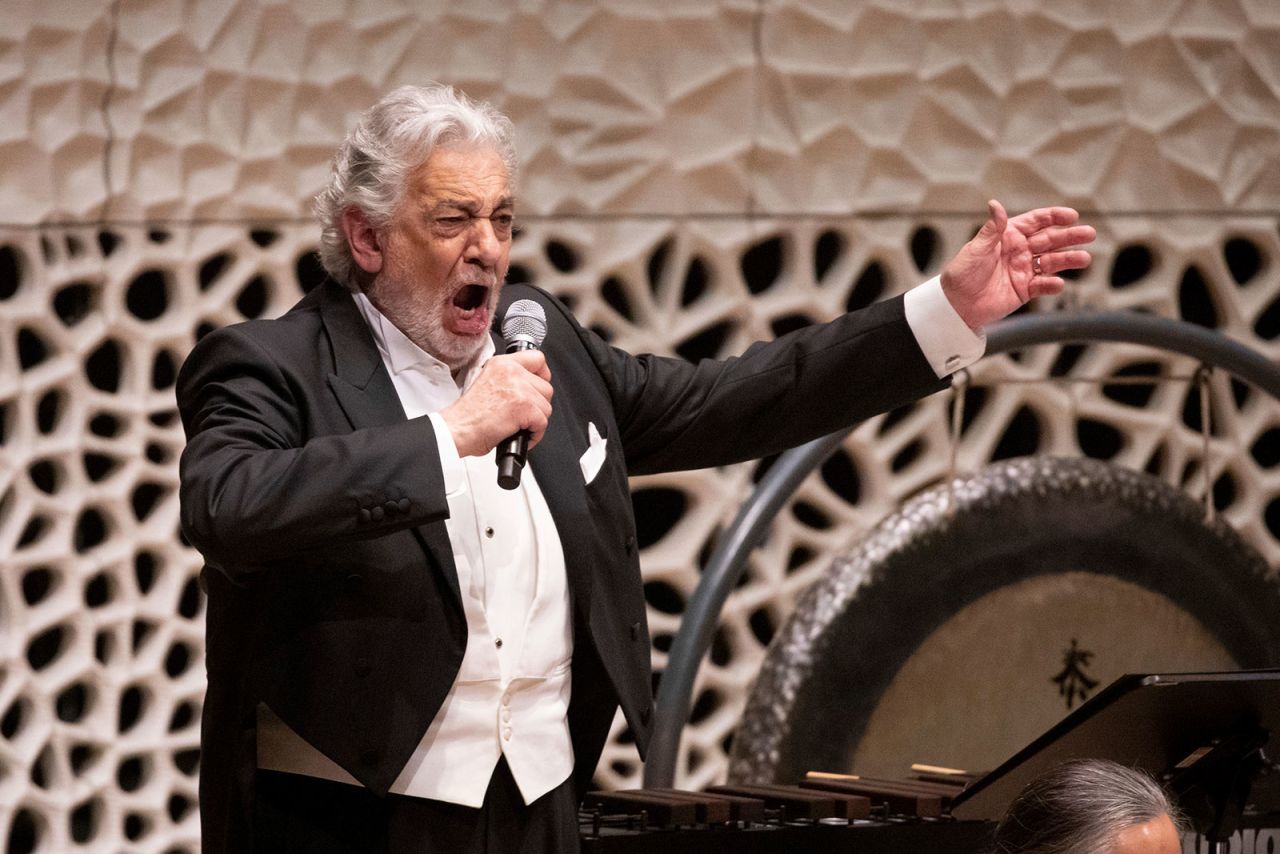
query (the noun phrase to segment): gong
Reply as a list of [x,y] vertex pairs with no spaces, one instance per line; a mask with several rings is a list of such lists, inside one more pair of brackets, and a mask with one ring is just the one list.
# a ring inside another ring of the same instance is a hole
[[1207,519],[1204,506],[1155,477],[1088,458],[1031,457],[1000,462],[919,495],[883,521],[806,592],[770,646],[734,739],[729,775],[734,782],[793,781],[809,770],[852,770],[868,775],[901,776],[914,761],[980,771],[994,768],[1122,673],[1255,668],[1280,665],[1280,592],[1260,556],[1221,520]]

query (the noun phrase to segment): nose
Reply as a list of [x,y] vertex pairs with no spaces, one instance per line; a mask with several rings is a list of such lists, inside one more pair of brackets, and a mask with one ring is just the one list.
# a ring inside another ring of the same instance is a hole
[[493,270],[497,265],[501,257],[503,242],[497,233],[491,219],[481,216],[472,218],[470,236],[467,246],[466,260],[470,263],[480,266],[487,270]]

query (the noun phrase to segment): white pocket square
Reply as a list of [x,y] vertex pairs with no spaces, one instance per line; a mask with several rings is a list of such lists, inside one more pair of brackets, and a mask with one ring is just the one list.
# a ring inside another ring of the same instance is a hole
[[591,483],[597,475],[605,460],[607,443],[600,435],[596,426],[593,422],[588,422],[588,429],[589,447],[580,458],[579,462],[586,484]]

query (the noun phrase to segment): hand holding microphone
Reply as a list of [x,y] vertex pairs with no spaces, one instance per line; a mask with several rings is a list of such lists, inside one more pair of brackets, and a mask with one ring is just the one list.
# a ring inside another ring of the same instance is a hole
[[511,305],[504,320],[503,335],[509,341],[506,354],[493,357],[484,365],[478,378],[464,395],[440,413],[448,426],[460,456],[482,456],[500,445],[498,457],[501,478],[503,455],[508,456],[507,472],[515,478],[510,488],[517,486],[527,450],[537,444],[545,430],[551,413],[551,377],[544,355],[536,348],[545,336],[545,314],[539,304],[523,299]]

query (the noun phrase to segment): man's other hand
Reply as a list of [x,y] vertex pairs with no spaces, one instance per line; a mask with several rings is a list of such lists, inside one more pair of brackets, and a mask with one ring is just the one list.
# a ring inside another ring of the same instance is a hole
[[1036,296],[1058,294],[1066,283],[1058,274],[1064,270],[1085,268],[1091,261],[1090,253],[1078,247],[1093,241],[1096,235],[1094,227],[1076,224],[1079,216],[1074,209],[1066,207],[1039,208],[1010,219],[999,201],[990,200],[988,219],[979,231],[945,267],[941,275],[941,286],[953,307],[975,333],[987,324],[1003,318]]
[[530,432],[529,448],[535,447],[545,431],[552,410],[551,401],[553,391],[550,372],[543,353],[535,349],[509,354],[495,355],[486,362],[475,382],[460,398],[440,413],[449,428],[460,456],[483,456],[504,440],[522,430]]

